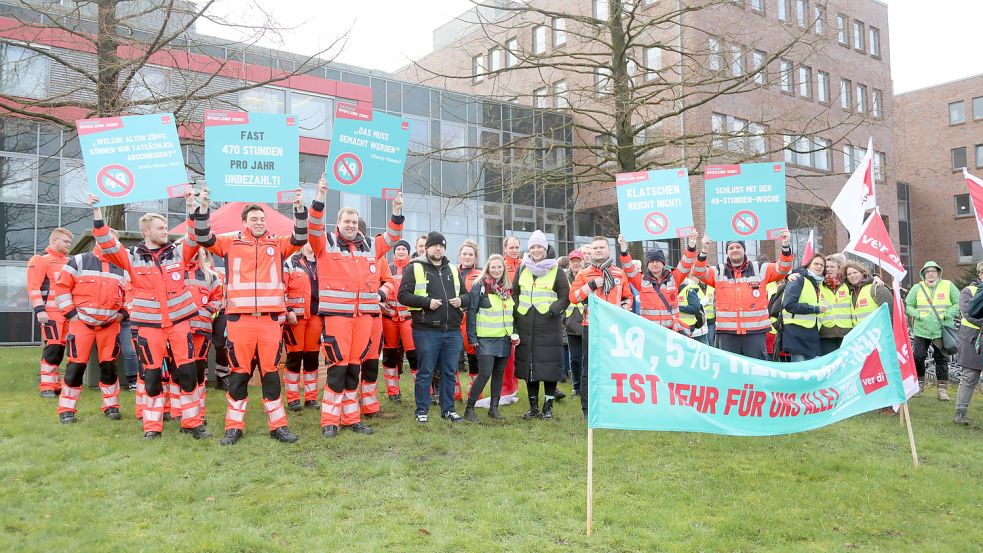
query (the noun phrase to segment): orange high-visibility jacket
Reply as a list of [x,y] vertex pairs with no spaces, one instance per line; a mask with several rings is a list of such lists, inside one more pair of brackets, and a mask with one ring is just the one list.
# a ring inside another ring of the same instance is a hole
[[768,302],[767,283],[783,280],[792,269],[793,259],[790,248],[783,250],[778,262],[761,264],[747,260],[739,267],[733,267],[729,262],[721,264],[716,267],[707,267],[707,258],[701,255],[693,269],[693,275],[715,289],[716,317],[716,331],[721,333],[740,334],[767,332],[771,327],[767,306]]
[[312,205],[310,223],[310,241],[317,258],[319,290],[318,295],[319,299],[318,308],[319,314],[333,316],[377,315],[381,313],[379,292],[382,282],[378,263],[401,237],[403,222],[403,217],[393,215],[388,224],[387,232],[377,238],[373,247],[372,240],[360,233],[352,242],[345,241],[336,231],[326,232],[324,228],[324,204],[316,201]]
[[[459,264],[455,268],[461,277],[461,280],[464,284],[466,290],[470,291],[472,286],[482,271],[483,270],[475,266],[470,269],[465,277],[463,270]],[[466,334],[467,334],[466,329],[467,317],[464,317],[461,322],[461,326],[463,333],[466,346],[469,346]]]
[[[411,315],[409,309],[397,300],[397,293],[387,294],[387,300],[381,304],[382,315],[397,322],[410,319]],[[409,263],[410,259],[406,259],[404,263],[400,266],[395,260],[386,266],[392,278],[394,291],[398,291],[401,280],[405,270]]]
[[[385,298],[380,300],[380,309],[384,309],[385,304],[389,301],[389,298],[394,298],[397,294],[398,289],[396,281],[391,271],[385,257],[381,257],[377,262],[377,270],[380,276],[380,296]],[[378,235],[375,240],[380,240]]]
[[127,249],[122,246],[101,219],[94,222],[93,235],[107,260],[128,272],[133,288],[133,296],[129,311],[131,323],[135,326],[162,328],[177,324],[196,315],[198,309],[184,281],[184,274],[188,265],[194,258],[199,246],[187,238],[178,243],[170,242],[157,249],[151,249],[142,243]]
[[677,297],[683,282],[691,270],[695,257],[695,251],[687,263],[685,257],[681,262],[679,267],[671,269],[667,267],[664,272],[660,289],[665,302],[655,289],[656,283],[643,279],[643,271],[636,268],[629,253],[620,254],[621,265],[629,281],[639,293],[640,308],[639,313],[642,317],[676,331],[684,330],[679,320],[679,314]]
[[[571,303],[582,303],[586,306],[589,296],[593,294],[614,305],[630,306],[632,301],[632,295],[627,278],[623,270],[612,264],[609,270],[615,282],[614,286],[606,296],[600,286],[592,291],[591,284],[595,278],[603,277],[603,272],[592,265],[588,265],[578,273],[570,288],[569,297]],[[585,308],[583,326],[588,326],[589,311]]]
[[64,266],[54,287],[54,294],[59,308],[67,319],[77,316],[80,321],[91,326],[104,326],[116,320],[118,313],[127,316],[126,308],[128,273],[121,268],[109,263],[98,247],[89,253],[78,254],[70,258]]
[[317,314],[317,304],[318,300],[316,294],[312,295],[312,290],[316,290],[318,286],[316,260],[308,260],[303,253],[299,252],[289,257],[284,263],[283,268],[286,285],[287,309],[297,315],[298,319],[314,318]]
[[515,276],[522,264],[522,257],[514,258],[504,256],[504,260],[507,273],[509,277],[509,282],[515,282]]
[[223,287],[221,282],[216,278],[205,273],[207,272],[194,261],[185,272],[185,282],[198,309],[198,313],[190,320],[190,325],[194,334],[211,334],[213,325],[213,315],[221,309],[223,296]]
[[195,237],[199,244],[215,254],[226,258],[226,312],[230,314],[270,313],[280,314],[286,312],[285,287],[283,272],[283,261],[307,243],[307,213],[306,208],[301,212],[294,212],[295,224],[292,236],[277,236],[269,233],[257,238],[246,232],[217,236],[213,235],[210,228],[209,213],[202,214],[198,210],[194,215]]
[[50,315],[61,317],[54,295],[51,290],[58,278],[60,272],[68,259],[66,256],[48,247],[43,254],[32,256],[28,262],[27,271],[27,285],[30,303],[35,314],[45,310]]

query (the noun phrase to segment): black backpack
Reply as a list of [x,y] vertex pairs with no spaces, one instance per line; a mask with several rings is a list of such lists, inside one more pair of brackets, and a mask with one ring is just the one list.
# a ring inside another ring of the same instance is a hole
[[787,282],[783,282],[777,289],[775,294],[768,300],[768,312],[770,318],[776,320],[774,324],[775,328],[780,332],[783,326],[783,310],[782,306],[784,293]]

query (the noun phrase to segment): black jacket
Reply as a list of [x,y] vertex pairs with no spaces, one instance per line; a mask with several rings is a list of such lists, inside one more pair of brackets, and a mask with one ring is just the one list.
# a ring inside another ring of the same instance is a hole
[[520,336],[520,342],[515,351],[515,374],[517,378],[529,381],[559,381],[563,374],[562,362],[564,330],[562,317],[569,304],[569,282],[561,269],[557,269],[558,273],[555,279],[553,289],[558,299],[551,304],[546,314],[541,314],[534,308],[530,308],[525,315],[520,315],[517,310],[521,293],[520,280],[521,276],[527,269],[521,266],[516,274],[512,295],[516,302],[514,317],[515,332]]
[[[459,278],[459,287],[455,289],[453,276],[457,271],[456,267],[450,264],[445,256],[438,265],[433,264],[428,257],[424,256],[412,260],[404,270],[398,293],[398,302],[410,308],[422,308],[411,311],[412,325],[416,327],[459,331],[463,318],[463,310],[469,306],[469,298],[463,280]],[[427,297],[418,296],[414,294],[416,283],[415,264],[422,264],[427,280]],[[442,301],[442,305],[434,311],[429,308],[431,299],[438,299]],[[451,307],[449,299],[460,296],[462,302],[459,308]]]

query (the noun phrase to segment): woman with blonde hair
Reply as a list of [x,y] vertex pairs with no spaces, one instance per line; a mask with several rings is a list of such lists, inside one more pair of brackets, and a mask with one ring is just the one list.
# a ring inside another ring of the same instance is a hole
[[826,311],[819,316],[820,327],[819,331],[821,354],[825,355],[838,349],[842,342],[843,338],[853,327],[853,323],[850,302],[850,291],[844,279],[843,268],[847,261],[844,255],[839,252],[825,256],[826,266],[824,278],[820,286],[821,303],[826,307]]
[[466,316],[466,325],[468,341],[475,346],[478,373],[471,387],[466,406],[464,417],[468,422],[479,422],[475,413],[475,405],[487,381],[491,377],[491,392],[489,416],[494,419],[503,419],[498,410],[506,365],[518,340],[513,328],[513,311],[515,305],[504,259],[500,254],[493,254],[488,259],[484,268],[469,290],[470,301]]

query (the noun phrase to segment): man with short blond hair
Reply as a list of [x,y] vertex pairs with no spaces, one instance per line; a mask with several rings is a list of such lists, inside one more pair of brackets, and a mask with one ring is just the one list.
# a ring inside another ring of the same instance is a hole
[[59,367],[64,358],[69,323],[58,308],[52,289],[68,259],[67,255],[71,247],[73,235],[68,229],[60,228],[53,229],[49,238],[49,244],[44,253],[35,255],[29,260],[27,268],[27,285],[30,303],[40,326],[44,347],[41,354],[39,389],[41,396],[47,398],[58,397],[60,390],[60,380]]

